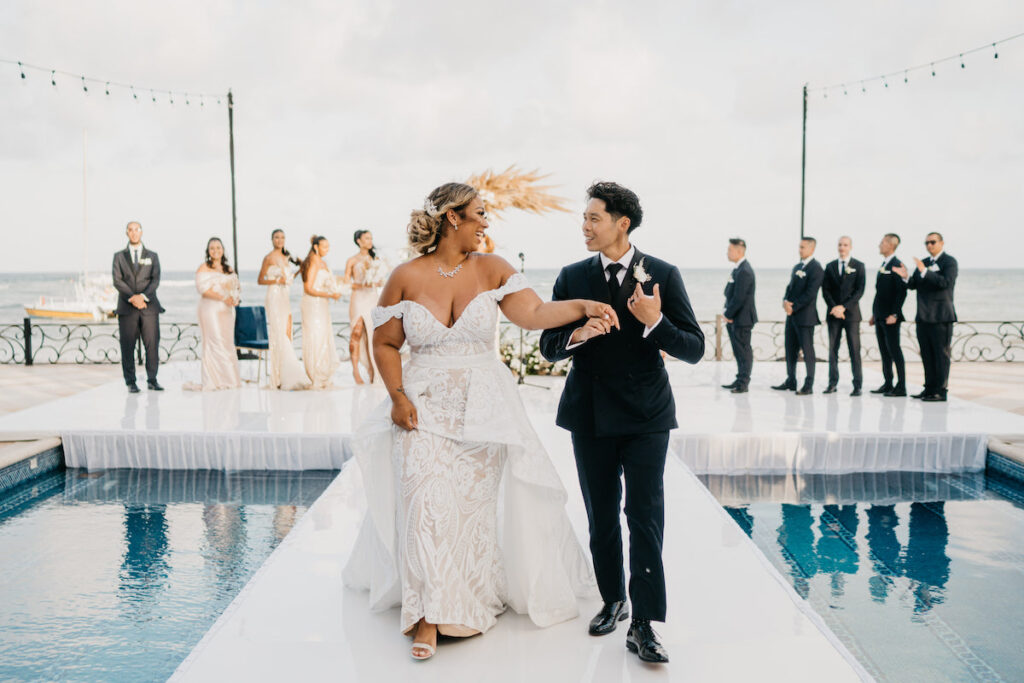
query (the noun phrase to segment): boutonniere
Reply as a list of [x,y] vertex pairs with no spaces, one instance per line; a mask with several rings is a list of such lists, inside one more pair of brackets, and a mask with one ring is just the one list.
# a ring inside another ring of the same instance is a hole
[[933,272],[938,272],[941,270],[940,269],[937,263],[932,265],[927,269]]
[[734,284],[734,278],[732,277],[730,277],[728,281],[729,284]]
[[880,268],[878,272],[881,275],[886,275],[890,273],[891,271],[884,268]]
[[139,264],[142,265],[152,265],[152,258],[149,257],[139,258]]
[[852,273],[856,273],[856,269],[851,267],[847,267],[846,269],[846,273],[850,274]]
[[643,258],[634,266],[633,273],[633,277],[638,283],[643,284],[651,280],[651,276],[644,270],[644,263],[645,259]]
[[796,276],[801,278],[805,278],[807,273],[803,270],[797,270],[795,273]]

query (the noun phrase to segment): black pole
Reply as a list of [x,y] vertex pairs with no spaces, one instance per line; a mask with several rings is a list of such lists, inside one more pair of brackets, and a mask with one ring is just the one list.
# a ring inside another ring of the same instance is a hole
[[24,333],[24,343],[25,365],[29,366],[33,365],[31,329],[31,320],[28,316],[23,319]]
[[805,236],[804,227],[805,193],[806,171],[806,135],[807,113],[807,84],[805,84],[802,91],[803,99],[803,121],[802,126],[803,130],[802,139],[802,159],[801,192],[800,217],[800,236],[802,240]]
[[229,144],[231,183],[232,226],[233,255],[236,273],[240,270],[240,265],[238,257],[237,228],[236,200],[235,183],[235,164],[233,134],[233,95],[230,89],[227,95],[229,126]]

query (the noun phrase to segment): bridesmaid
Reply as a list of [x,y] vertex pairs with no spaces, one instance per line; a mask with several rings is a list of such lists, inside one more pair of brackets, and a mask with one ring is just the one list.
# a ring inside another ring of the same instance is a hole
[[346,265],[343,281],[352,287],[349,312],[350,328],[350,342],[349,347],[355,383],[364,384],[359,367],[361,360],[365,367],[371,383],[376,381],[377,371],[372,352],[372,337],[373,327],[371,319],[371,311],[377,304],[381,288],[387,277],[387,269],[379,258],[373,245],[373,236],[369,230],[356,230],[352,239],[361,251],[349,259]]
[[297,358],[292,342],[292,318],[289,291],[296,272],[291,265],[301,265],[301,261],[291,255],[285,247],[285,235],[283,229],[275,229],[272,233],[273,250],[264,257],[257,283],[268,287],[265,303],[269,339],[268,366],[271,388],[287,390],[298,390],[310,387],[310,381],[301,362]]
[[303,360],[307,374],[312,383],[312,389],[326,389],[331,387],[333,373],[340,364],[336,348],[329,308],[329,299],[339,300],[341,292],[337,281],[323,260],[330,248],[328,240],[322,236],[312,236],[310,250],[300,267],[304,292],[301,303]]
[[235,307],[240,303],[240,284],[237,276],[227,260],[224,247],[220,239],[215,237],[209,240],[206,249],[206,258],[196,271],[196,287],[201,296],[198,306],[198,318],[202,341],[202,387],[190,386],[186,388],[208,391],[240,387],[240,375],[234,339]]

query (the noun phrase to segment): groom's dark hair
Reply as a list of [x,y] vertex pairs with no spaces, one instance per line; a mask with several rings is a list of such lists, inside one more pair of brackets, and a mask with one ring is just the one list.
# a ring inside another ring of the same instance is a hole
[[630,218],[630,225],[627,232],[630,233],[642,224],[643,213],[638,196],[630,190],[614,182],[596,182],[587,189],[588,198],[604,200],[606,210],[616,221],[623,216]]

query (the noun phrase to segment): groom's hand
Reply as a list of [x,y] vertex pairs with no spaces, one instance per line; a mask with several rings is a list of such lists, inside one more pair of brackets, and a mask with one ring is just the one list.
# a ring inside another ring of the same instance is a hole
[[591,318],[581,327],[576,329],[572,335],[569,342],[571,344],[578,344],[599,336],[609,333],[612,328],[612,324],[610,320],[605,318]]
[[647,327],[651,327],[657,323],[661,316],[661,301],[659,285],[654,283],[652,296],[645,295],[640,284],[638,282],[627,303],[628,308],[635,318]]

